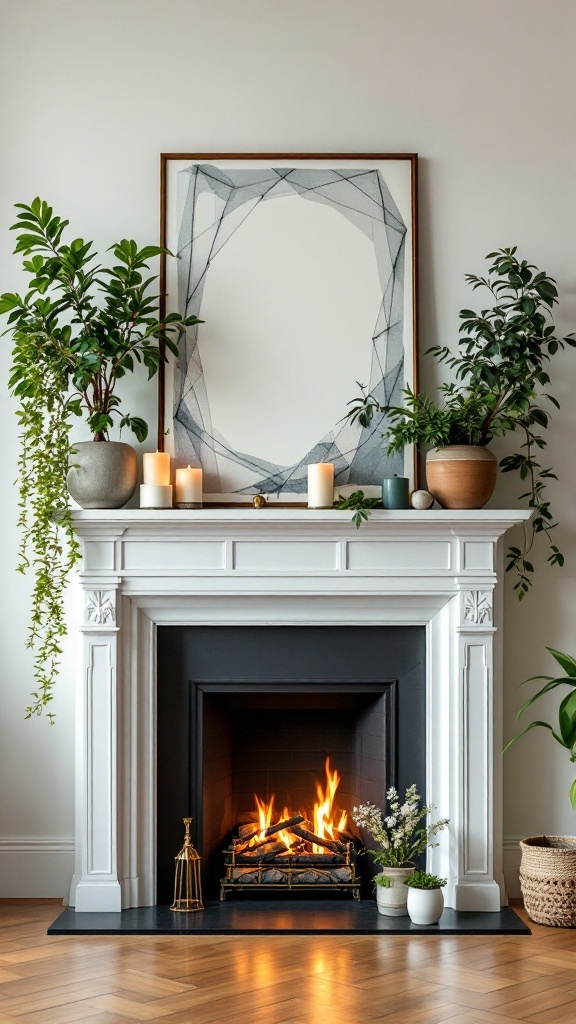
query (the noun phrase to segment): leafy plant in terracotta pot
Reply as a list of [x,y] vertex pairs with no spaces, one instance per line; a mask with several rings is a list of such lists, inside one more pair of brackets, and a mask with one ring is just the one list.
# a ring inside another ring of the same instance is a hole
[[406,916],[407,892],[404,883],[415,871],[414,861],[429,847],[437,846],[433,838],[449,824],[449,819],[441,819],[432,824],[420,824],[433,810],[432,805],[420,806],[420,798],[415,784],[406,789],[404,801],[401,805],[398,791],[392,786],[386,794],[390,812],[385,817],[381,810],[371,803],[362,804],[352,809],[352,819],[358,827],[365,830],[376,842],[378,848],[369,850],[376,863],[383,868],[375,877],[378,911],[385,916]]
[[[19,571],[31,570],[35,576],[29,645],[35,650],[35,691],[27,715],[40,714],[49,705],[58,670],[61,641],[66,632],[62,597],[68,576],[80,553],[73,530],[66,480],[69,474],[72,492],[87,507],[120,507],[135,490],[137,475],[135,451],[128,445],[107,440],[112,426],[127,427],[143,442],[149,429],[143,418],[122,412],[116,389],[119,380],[141,363],[154,376],[162,358],[161,345],[177,354],[175,339],[199,320],[174,313],[159,319],[157,297],[151,289],[157,276],[145,276],[149,261],[164,251],[158,246],[138,247],[135,241],[124,239],[111,246],[114,262],[110,268],[97,263],[93,243],[78,237],[67,243],[63,238],[68,222],[55,215],[46,202],[37,197],[30,205],[18,204],[16,253],[24,254],[23,268],[29,279],[26,294],[5,293],[0,296],[0,314],[8,315],[8,333],[14,340],[9,388],[17,400],[21,447],[19,463],[20,525],[22,532]],[[74,445],[69,439],[74,419],[84,415],[94,440]],[[102,493],[107,488],[113,491],[113,497]]]
[[[576,837],[541,836],[524,839],[520,844],[522,852],[520,879],[526,910],[536,923],[568,927],[576,927]],[[521,738],[536,728],[544,728],[567,753],[571,764],[576,765],[576,659],[569,655],[546,647],[564,673],[557,677],[545,675],[532,677],[520,684],[543,682],[543,686],[522,705],[517,715],[518,720],[539,700],[559,687],[563,688],[557,714],[557,725],[543,720],[535,720],[510,740],[505,748],[505,752]],[[572,809],[576,810],[576,778],[568,791]]]
[[411,444],[432,447],[427,456],[427,488],[445,508],[481,508],[490,498],[496,482],[497,460],[487,446],[493,438],[511,434],[519,438],[515,451],[500,460],[502,472],[516,472],[528,488],[521,496],[535,512],[524,528],[522,547],[509,547],[507,569],[517,572],[516,588],[520,600],[530,588],[533,565],[528,558],[538,532],[549,538],[549,563],[563,565],[563,555],[549,537],[555,525],[546,491],[547,481],[556,477],[552,469],[541,464],[539,454],[548,444],[540,431],[548,426],[549,414],[540,404],[543,399],[559,409],[558,400],[546,390],[550,380],[546,367],[553,356],[566,345],[576,347],[574,335],[558,338],[549,316],[558,296],[555,280],[534,266],[518,259],[515,247],[491,252],[486,258],[491,261],[486,277],[465,275],[474,290],[488,291],[494,304],[479,311],[462,309],[458,355],[445,346],[433,346],[429,351],[441,362],[445,362],[454,373],[457,381],[441,386],[439,401],[405,388],[405,407],[382,406],[362,387],[360,396],[352,401],[347,417],[367,427],[378,413],[387,427],[384,436],[389,454]]

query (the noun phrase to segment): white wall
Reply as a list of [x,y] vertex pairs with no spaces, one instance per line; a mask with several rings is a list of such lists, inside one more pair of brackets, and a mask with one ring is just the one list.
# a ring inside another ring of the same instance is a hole
[[[418,151],[421,157],[421,351],[436,341],[455,343],[459,307],[471,304],[463,272],[482,270],[484,255],[494,247],[511,244],[558,279],[562,301],[556,324],[565,332],[576,324],[575,256],[576,86],[573,53],[576,11],[572,0],[294,0],[289,5],[266,0],[84,0],[0,0],[0,289],[13,290],[23,286],[7,230],[13,219],[12,203],[41,195],[102,249],[122,235],[149,242],[158,238],[158,158],[160,151]],[[15,574],[17,439],[15,408],[5,389],[10,343],[1,343],[1,547],[0,895],[64,895],[71,866],[70,840],[73,834],[73,644],[67,643],[56,708],[59,723],[52,729],[42,720],[22,720],[31,685],[31,657],[24,647],[28,609],[28,582]],[[564,571],[548,569],[537,556],[537,588],[520,608],[508,594],[506,634],[507,734],[519,703],[515,682],[548,667],[544,644],[575,651],[576,546],[574,542],[576,353],[571,351],[554,361],[554,391],[563,404],[550,433],[550,460],[561,477],[552,494],[563,521],[557,539],[568,555]],[[575,833],[574,818],[566,798],[571,769],[548,736],[533,736],[505,757],[506,837],[548,832]],[[155,389],[132,381],[129,408],[154,422]],[[505,482],[496,495],[495,504],[511,503],[520,489]],[[428,358],[421,363],[424,384],[433,383],[437,370]]]

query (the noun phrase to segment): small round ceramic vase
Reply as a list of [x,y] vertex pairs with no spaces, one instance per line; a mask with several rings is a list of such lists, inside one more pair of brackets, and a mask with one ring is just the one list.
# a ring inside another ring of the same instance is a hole
[[444,908],[444,900],[442,888],[428,889],[421,889],[405,886],[408,892],[407,903],[407,913],[414,924],[424,926],[438,924]]

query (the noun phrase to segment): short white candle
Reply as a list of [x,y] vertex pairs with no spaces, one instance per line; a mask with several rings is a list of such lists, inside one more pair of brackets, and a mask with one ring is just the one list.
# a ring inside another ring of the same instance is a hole
[[175,472],[175,500],[176,506],[185,505],[183,506],[201,507],[203,498],[202,468],[193,468],[188,465],[186,468],[177,468]]
[[332,508],[334,501],[334,465],[329,463],[308,464],[308,507],[313,508]]
[[140,508],[161,509],[168,508],[172,508],[172,485],[142,484],[140,487]]
[[151,485],[166,486],[170,485],[170,453],[158,452],[154,453],[145,453],[143,456],[143,480],[145,485]]

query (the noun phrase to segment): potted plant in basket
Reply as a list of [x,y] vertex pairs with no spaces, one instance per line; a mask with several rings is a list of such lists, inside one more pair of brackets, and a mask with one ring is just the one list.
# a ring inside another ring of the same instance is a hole
[[405,884],[408,888],[407,907],[408,915],[413,923],[419,925],[429,925],[438,924],[444,908],[444,900],[442,888],[447,884],[447,880],[423,871],[416,870],[412,876],[406,879]]
[[[141,362],[151,377],[156,373],[165,347],[177,355],[175,338],[199,320],[174,313],[160,318],[157,297],[151,289],[157,276],[146,276],[149,260],[166,251],[157,246],[138,247],[135,241],[124,239],[111,246],[115,264],[108,268],[96,263],[93,243],[78,237],[67,243],[62,240],[68,222],[55,215],[47,203],[37,198],[29,205],[18,204],[16,251],[24,255],[23,268],[29,279],[26,294],[5,293],[0,296],[0,313],[8,316],[8,330],[14,342],[10,389],[18,400],[21,452],[19,461],[20,525],[22,532],[19,570],[32,569],[35,578],[29,645],[36,651],[35,674],[37,688],[27,715],[40,714],[52,698],[52,687],[57,674],[61,640],[66,631],[63,609],[63,592],[70,571],[80,554],[73,530],[66,482],[68,477],[71,493],[85,507],[119,508],[131,497],[137,482],[136,454],[128,444],[107,440],[114,422],[133,431],[139,441],[145,440],[149,428],[142,418],[122,412],[116,390],[117,382]],[[70,439],[73,418],[85,415],[94,440],[73,444]]]
[[[555,525],[545,490],[548,479],[557,479],[551,468],[542,467],[537,454],[547,446],[540,430],[548,427],[548,412],[539,405],[542,398],[559,408],[557,400],[545,390],[550,380],[546,367],[552,356],[566,344],[576,346],[573,334],[557,339],[549,314],[557,300],[556,281],[532,265],[518,259],[515,247],[490,253],[486,258],[491,261],[486,278],[468,274],[465,279],[476,289],[488,290],[494,304],[478,312],[468,309],[461,310],[460,353],[455,355],[447,346],[433,346],[429,351],[441,362],[445,362],[454,372],[457,381],[440,387],[440,402],[405,388],[405,407],[383,406],[361,386],[361,395],[350,403],[348,418],[366,428],[378,413],[385,422],[389,454],[411,444],[430,447],[427,457],[427,487],[444,508],[481,508],[490,499],[496,482],[497,460],[487,446],[494,437],[515,434],[520,438],[516,450],[499,461],[503,472],[517,472],[528,488],[521,496],[535,512],[525,528],[522,546],[508,548],[508,567],[517,573],[516,591],[521,599],[530,587],[533,567],[528,557],[537,532],[548,536]],[[552,542],[548,562],[563,565],[563,555]]]
[[[525,907],[529,915],[536,923],[576,928],[576,837],[541,836],[524,839],[520,844],[522,852],[520,875],[521,888]],[[544,682],[543,686],[523,704],[517,715],[517,720],[539,699],[559,687],[568,687],[568,693],[564,692],[558,708],[558,725],[554,726],[543,720],[533,721],[507,744],[505,752],[523,736],[535,728],[543,728],[549,731],[554,739],[567,751],[572,764],[576,764],[576,658],[550,648],[546,648],[565,673],[559,677],[535,676],[521,683]],[[576,778],[572,783],[569,794],[572,807],[576,810]]]
[[449,824],[449,819],[441,819],[432,824],[420,824],[433,809],[432,805],[420,806],[420,798],[414,784],[406,790],[404,801],[401,805],[398,791],[392,786],[386,794],[389,805],[389,814],[385,817],[381,810],[369,802],[353,808],[352,819],[358,827],[367,831],[379,847],[369,851],[382,870],[375,878],[378,911],[385,916],[406,916],[408,891],[403,883],[416,871],[414,861],[429,847],[434,848],[439,844],[433,842],[434,837]]

